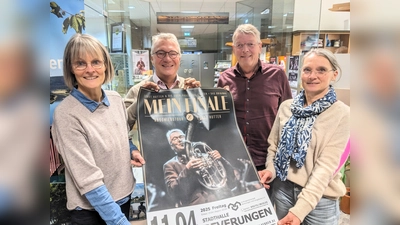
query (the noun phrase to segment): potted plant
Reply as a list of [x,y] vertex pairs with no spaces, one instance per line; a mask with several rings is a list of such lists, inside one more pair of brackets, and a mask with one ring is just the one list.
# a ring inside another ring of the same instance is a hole
[[346,187],[346,194],[343,196],[342,197],[340,203],[340,207],[341,211],[347,214],[350,214],[350,156],[346,161],[344,166],[343,167],[341,172],[342,174],[342,180],[344,183]]

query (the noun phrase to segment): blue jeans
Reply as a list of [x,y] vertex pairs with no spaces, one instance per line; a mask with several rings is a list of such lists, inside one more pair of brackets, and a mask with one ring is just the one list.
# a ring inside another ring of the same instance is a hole
[[[273,193],[273,197],[275,201],[276,210],[277,216],[279,220],[286,216],[289,211],[295,204],[297,200],[298,196],[302,190],[302,187],[288,180],[282,181],[278,178],[274,179]],[[302,225],[338,225],[340,213],[339,208],[339,201],[326,198],[322,197],[318,203],[315,209],[310,212],[303,220]]]

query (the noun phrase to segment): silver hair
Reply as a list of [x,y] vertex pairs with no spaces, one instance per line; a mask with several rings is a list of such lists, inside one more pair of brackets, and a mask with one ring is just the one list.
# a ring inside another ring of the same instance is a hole
[[181,49],[177,38],[174,34],[170,33],[160,33],[158,34],[153,36],[152,39],[151,54],[154,54],[154,47],[156,43],[160,40],[169,40],[176,44],[178,47],[178,53],[181,54]]
[[339,79],[337,79],[337,81],[341,78],[342,72],[341,68],[334,54],[329,50],[321,48],[315,48],[313,49],[312,49],[305,54],[302,60],[304,63],[304,60],[308,57],[312,55],[315,55],[323,57],[327,59],[332,67],[333,70],[339,72]]
[[171,145],[171,142],[170,137],[172,133],[177,132],[181,134],[181,135],[185,135],[183,131],[179,129],[172,129],[168,131],[167,130],[166,136],[169,144]]
[[259,30],[253,25],[251,24],[242,24],[238,26],[234,32],[232,38],[233,43],[235,46],[237,37],[240,34],[250,34],[257,38],[257,43],[261,43],[260,34]]

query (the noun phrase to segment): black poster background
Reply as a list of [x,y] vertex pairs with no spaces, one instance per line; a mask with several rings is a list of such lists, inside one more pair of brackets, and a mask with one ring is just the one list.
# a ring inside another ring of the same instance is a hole
[[[165,103],[167,99],[175,98],[184,103],[185,98],[191,99],[196,98],[204,98],[207,103],[209,98],[214,100],[215,97],[220,100],[223,95],[225,100],[226,110],[221,110],[221,102],[219,102],[220,106],[220,110],[213,111],[208,109],[201,111],[197,111],[197,115],[201,116],[204,120],[200,123],[195,124],[192,137],[192,141],[200,141],[204,142],[211,148],[220,152],[221,156],[230,162],[234,168],[243,168],[243,164],[238,159],[246,160],[251,162],[250,156],[246,148],[236,121],[233,101],[230,92],[220,88],[204,89],[197,88],[185,90],[180,89],[164,90],[160,90],[159,93],[145,89],[141,89],[138,98],[138,125],[140,149],[146,162],[144,166],[144,179],[146,190],[146,203],[148,212],[172,208],[165,203],[168,201],[168,195],[165,187],[163,169],[163,164],[176,155],[169,145],[166,135],[167,131],[174,128],[180,129],[186,133],[188,122],[185,117],[185,112],[166,113],[164,108],[164,113],[154,113],[154,107],[150,115],[145,104],[145,98],[149,103],[153,100],[160,100]],[[252,183],[260,190],[257,173],[252,163],[251,164],[245,178],[246,183]],[[181,109],[185,109],[184,104]]]

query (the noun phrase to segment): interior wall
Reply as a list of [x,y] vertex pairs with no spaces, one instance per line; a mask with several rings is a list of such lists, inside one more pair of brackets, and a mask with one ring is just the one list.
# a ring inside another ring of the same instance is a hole
[[350,105],[350,97],[351,71],[350,58],[350,54],[335,54],[337,60],[342,70],[342,75],[338,81],[334,84],[334,86],[337,96],[338,99],[342,101],[348,105]]
[[350,21],[350,12],[343,12],[331,11],[328,9],[332,8],[333,4],[337,4],[346,2],[350,2],[350,0],[321,0],[322,4],[321,9],[322,13],[321,20],[321,26],[320,30],[342,30],[340,31],[346,30],[350,31],[350,26],[345,26],[345,20]]
[[[350,19],[350,12],[334,12],[329,10],[333,4],[343,3],[344,0],[302,0],[300,1],[295,1],[294,14],[293,30],[332,30],[350,30],[350,27],[345,27],[345,21]],[[321,10],[321,20],[318,19],[320,15]]]

